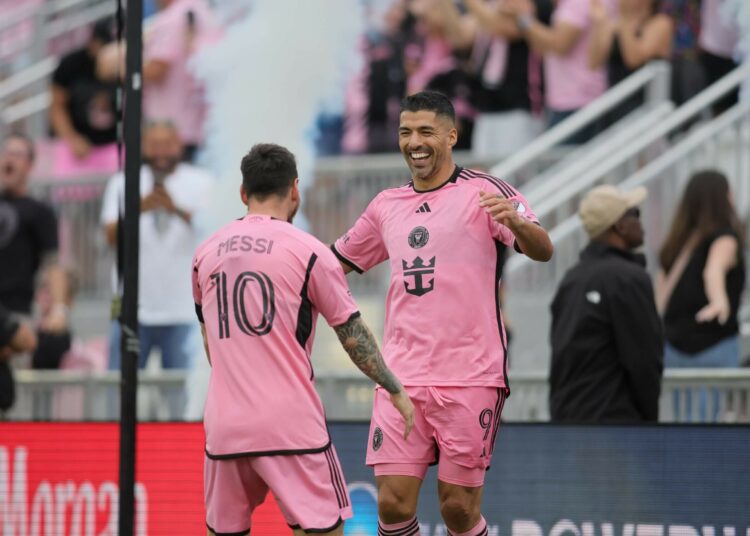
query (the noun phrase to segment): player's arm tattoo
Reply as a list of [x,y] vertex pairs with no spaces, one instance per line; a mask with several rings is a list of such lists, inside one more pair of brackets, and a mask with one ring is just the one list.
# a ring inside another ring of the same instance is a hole
[[352,318],[344,324],[334,328],[341,344],[349,355],[353,363],[368,377],[392,394],[399,392],[402,388],[401,383],[387,366],[383,359],[376,340],[361,317],[357,316]]

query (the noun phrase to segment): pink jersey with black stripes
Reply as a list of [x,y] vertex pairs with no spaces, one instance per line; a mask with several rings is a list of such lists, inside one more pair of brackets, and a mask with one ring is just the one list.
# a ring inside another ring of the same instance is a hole
[[371,203],[349,232],[336,241],[333,248],[339,259],[359,271],[365,271],[386,260],[390,259],[391,277],[387,296],[383,354],[389,366],[406,386],[482,386],[507,387],[506,337],[500,313],[498,294],[502,248],[500,244],[514,247],[514,237],[508,228],[494,221],[479,204],[481,190],[513,200],[518,212],[535,223],[537,219],[524,197],[504,181],[478,171],[457,167],[451,179],[438,189],[418,193],[411,184],[381,192]]
[[330,441],[325,421],[323,407],[315,388],[310,355],[318,311],[333,327],[347,322],[357,311],[338,261],[329,248],[310,235],[285,222],[265,216],[249,215],[225,226],[209,238],[198,248],[193,261],[193,292],[198,315],[205,327],[212,368],[204,416],[207,455],[214,458],[245,454],[300,453],[324,449]]

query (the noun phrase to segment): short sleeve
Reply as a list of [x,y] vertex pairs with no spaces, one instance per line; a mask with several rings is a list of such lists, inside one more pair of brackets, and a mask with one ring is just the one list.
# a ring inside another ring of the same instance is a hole
[[75,56],[69,55],[62,58],[60,62],[53,72],[52,76],[52,80],[54,84],[68,90],[75,80],[75,76],[78,70],[75,65]]
[[[517,190],[506,182],[493,177],[490,179],[486,180],[483,190],[490,193],[501,196],[512,201],[517,211],[521,216],[535,224],[539,223],[538,219],[525,197]],[[513,247],[518,251],[513,233],[505,226],[495,221],[487,214],[488,225],[490,226],[491,233],[494,238],[509,247]]]
[[120,211],[120,198],[122,193],[122,175],[116,175],[110,179],[106,187],[102,202],[101,216],[100,220],[102,225],[105,225],[117,222]]
[[312,266],[308,290],[308,294],[310,301],[332,327],[340,326],[359,312],[349,289],[344,273],[341,269],[335,256],[327,249],[321,247],[316,263]]
[[590,25],[590,17],[589,12],[590,4],[590,0],[562,0],[558,5],[554,12],[554,23],[566,23],[580,29],[584,29]]
[[366,271],[388,259],[388,253],[383,241],[378,215],[378,198],[375,198],[349,231],[335,242],[332,249],[337,258],[359,273]]
[[204,324],[204,320],[202,308],[202,295],[199,280],[199,265],[197,256],[193,258],[191,276],[193,297],[195,305],[195,311],[199,321]]

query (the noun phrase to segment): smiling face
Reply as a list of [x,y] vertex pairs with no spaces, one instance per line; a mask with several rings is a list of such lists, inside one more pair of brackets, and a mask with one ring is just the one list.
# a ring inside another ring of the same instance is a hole
[[454,169],[454,164],[452,158],[452,149],[457,140],[457,130],[450,118],[438,115],[434,111],[421,110],[416,112],[408,111],[403,111],[400,116],[399,137],[399,147],[412,174],[416,186],[420,189],[428,189],[438,186],[448,180]]

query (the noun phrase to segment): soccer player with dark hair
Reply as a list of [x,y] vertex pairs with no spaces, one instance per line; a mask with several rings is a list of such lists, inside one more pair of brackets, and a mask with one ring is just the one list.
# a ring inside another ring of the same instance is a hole
[[500,244],[511,246],[535,260],[546,261],[552,257],[552,243],[523,196],[506,182],[481,172],[463,168],[453,163],[452,150],[457,140],[454,110],[449,100],[440,93],[426,91],[404,98],[400,110],[399,145],[413,178],[402,187],[385,190],[374,199],[349,232],[331,246],[345,271],[363,272],[389,258],[392,277],[386,301],[386,321],[383,353],[416,405],[414,431],[406,442],[399,431],[397,415],[386,405],[383,390],[376,390],[367,456],[368,465],[374,466],[378,490],[379,534],[390,536],[412,536],[420,532],[416,516],[418,494],[428,466],[438,462],[438,491],[442,516],[451,534],[474,536],[487,534],[487,527],[480,511],[483,481],[490,463],[503,404],[509,392],[506,355],[506,337],[499,306]]
[[251,512],[263,501],[269,489],[274,493],[282,512],[295,534],[314,533],[343,535],[343,519],[351,517],[352,510],[346,484],[326,426],[322,404],[316,392],[310,356],[318,312],[330,323],[354,364],[389,393],[404,439],[412,429],[414,408],[401,383],[385,365],[374,337],[361,318],[336,258],[324,244],[290,224],[301,202],[294,156],[285,148],[272,144],[258,144],[243,158],[241,198],[248,207],[248,215],[221,228],[198,248],[193,263],[193,292],[206,348],[212,368],[204,419],[206,433],[205,496],[209,534],[248,534]]

